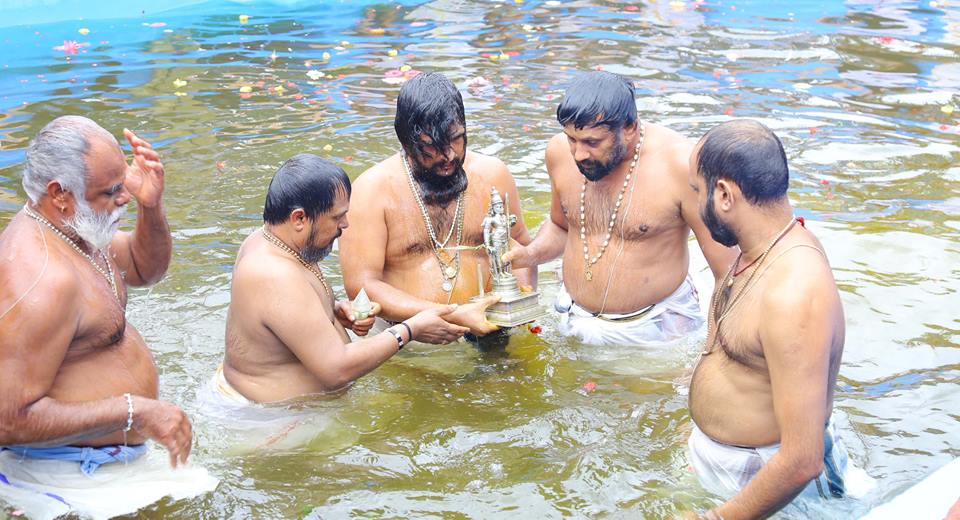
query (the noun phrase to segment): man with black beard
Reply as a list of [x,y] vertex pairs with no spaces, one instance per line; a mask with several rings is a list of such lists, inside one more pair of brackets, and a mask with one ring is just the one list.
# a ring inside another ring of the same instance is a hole
[[590,72],[573,80],[556,112],[564,132],[551,139],[546,149],[546,168],[552,184],[551,213],[532,242],[524,247],[516,245],[505,256],[516,267],[535,266],[563,255],[563,284],[555,306],[560,315],[559,332],[592,345],[662,345],[672,343],[703,324],[697,294],[689,274],[688,236],[692,229],[715,277],[721,275],[729,265],[735,252],[712,240],[699,215],[696,195],[687,183],[691,142],[676,133],[660,126],[638,120],[632,82],[609,72]]
[[[341,261],[347,293],[353,296],[363,288],[370,297],[383,305],[382,316],[384,323],[402,320],[424,310],[451,303],[460,305],[443,319],[468,328],[473,335],[482,336],[498,329],[485,318],[485,310],[496,298],[469,303],[470,298],[477,295],[479,282],[489,286],[489,257],[483,247],[482,225],[490,203],[491,188],[509,196],[509,214],[521,215],[518,192],[514,180],[501,160],[467,150],[467,136],[462,98],[454,85],[440,73],[421,74],[406,82],[399,93],[394,126],[402,149],[360,175],[354,185],[354,203],[349,215],[352,225],[341,241]],[[536,268],[513,271],[521,285],[535,286]],[[521,218],[511,230],[512,239],[524,244],[530,242],[527,230]],[[486,280],[477,280],[479,270]]]
[[[767,518],[799,496],[805,499],[795,506],[807,507],[808,500],[834,499],[868,490],[871,479],[848,463],[846,450],[830,420],[835,386],[844,346],[845,330],[842,302],[822,244],[794,214],[787,196],[789,169],[781,142],[769,129],[753,120],[736,120],[719,125],[706,134],[690,156],[689,186],[699,194],[701,212],[712,236],[721,243],[740,246],[742,253],[729,267],[715,290],[709,314],[709,333],[690,384],[689,407],[694,424],[689,443],[692,465],[706,488],[730,500],[699,517],[713,519]],[[809,510],[796,509],[803,516],[810,516]]]
[[417,314],[370,338],[351,343],[344,329],[349,328],[359,336],[366,336],[381,308],[374,302],[367,317],[357,317],[349,301],[336,302],[332,290],[318,264],[331,250],[334,242],[348,226],[351,185],[345,172],[330,162],[310,154],[299,154],[286,161],[278,170],[269,186],[263,216],[265,225],[248,236],[239,250],[232,279],[231,298],[227,321],[225,358],[213,381],[214,396],[229,405],[280,401],[303,395],[328,393],[339,390],[384,362],[411,340],[432,343],[446,343],[459,337],[466,329],[446,322],[442,318],[453,310],[451,306],[438,306]]

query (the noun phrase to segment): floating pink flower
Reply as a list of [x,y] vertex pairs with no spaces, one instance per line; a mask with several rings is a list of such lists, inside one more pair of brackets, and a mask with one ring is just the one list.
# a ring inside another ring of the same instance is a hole
[[64,40],[63,45],[54,47],[54,50],[62,51],[66,55],[76,55],[79,49],[85,45],[73,40]]

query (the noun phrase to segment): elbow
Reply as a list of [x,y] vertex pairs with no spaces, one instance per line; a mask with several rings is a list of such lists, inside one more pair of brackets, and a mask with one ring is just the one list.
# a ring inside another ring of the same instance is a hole
[[819,457],[815,454],[803,455],[789,458],[785,461],[787,464],[788,473],[796,487],[802,487],[822,473],[824,467],[822,453]]
[[0,416],[0,446],[7,446],[19,444],[25,442],[21,435],[24,430],[22,422],[16,414],[5,413]]
[[328,371],[317,375],[319,381],[326,392],[334,392],[342,390],[351,384],[356,379],[349,375],[346,371]]

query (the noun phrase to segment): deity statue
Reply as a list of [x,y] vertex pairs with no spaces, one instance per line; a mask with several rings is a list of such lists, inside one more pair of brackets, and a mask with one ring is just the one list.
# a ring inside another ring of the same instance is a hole
[[[483,246],[490,258],[490,292],[500,297],[499,301],[487,308],[486,315],[490,322],[502,327],[513,327],[533,321],[545,315],[545,309],[539,305],[539,293],[535,291],[524,292],[520,290],[517,280],[511,271],[511,266],[502,262],[502,255],[508,251],[511,227],[517,223],[517,216],[508,214],[509,200],[503,201],[496,188],[492,188],[490,208],[482,223],[483,237]],[[482,267],[478,265],[479,294],[476,299],[482,299],[485,293],[483,280]]]
[[491,275],[495,280],[501,280],[512,276],[510,264],[503,264],[502,257],[507,251],[509,246],[510,228],[517,223],[517,217],[513,215],[508,215],[505,210],[505,203],[494,186],[491,190],[491,204],[487,214],[482,223],[484,245],[489,255]]

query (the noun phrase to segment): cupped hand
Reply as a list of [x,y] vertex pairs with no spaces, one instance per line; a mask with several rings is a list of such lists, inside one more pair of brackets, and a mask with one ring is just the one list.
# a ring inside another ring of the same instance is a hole
[[126,190],[137,200],[138,204],[146,208],[153,208],[160,204],[164,188],[165,176],[164,168],[160,160],[159,155],[148,142],[140,138],[130,130],[124,128],[124,134],[133,150],[134,158],[127,167],[124,183]]
[[342,301],[338,301],[335,306],[335,317],[342,326],[351,330],[358,336],[365,336],[374,325],[376,316],[382,311],[381,306],[375,302],[371,302],[371,307],[370,311],[366,317],[362,319],[357,319],[356,314],[353,310],[351,302],[346,300]]
[[192,448],[192,426],[188,417],[179,407],[166,402],[135,396],[134,401],[133,429],[142,435],[161,444],[169,452],[171,468],[186,464]]

